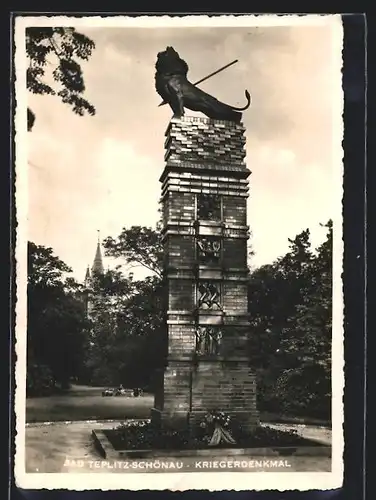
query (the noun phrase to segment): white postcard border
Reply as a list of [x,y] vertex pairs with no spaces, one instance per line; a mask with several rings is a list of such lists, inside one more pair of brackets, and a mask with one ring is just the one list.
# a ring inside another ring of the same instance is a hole
[[[96,16],[84,17],[51,15],[47,16],[16,16],[15,21],[16,114],[15,120],[16,162],[16,276],[17,293],[16,312],[16,390],[15,394],[16,430],[15,478],[17,486],[28,489],[111,490],[163,490],[182,491],[194,489],[203,489],[212,491],[231,490],[301,490],[338,488],[342,485],[343,469],[343,410],[342,406],[344,382],[343,339],[343,304],[342,269],[343,251],[342,228],[342,202],[343,154],[342,148],[343,128],[342,114],[343,110],[342,79],[342,60],[338,56],[342,51],[343,29],[340,15],[291,15],[228,16],[215,16],[195,15],[182,17],[154,16],[127,17],[121,16]],[[334,171],[336,191],[333,195],[335,211],[333,218],[333,313],[332,376],[333,393],[332,402],[333,413],[332,436],[332,472],[322,473],[313,472],[283,473],[236,472],[158,473],[115,474],[25,473],[25,396],[26,392],[27,260],[28,180],[27,172],[26,87],[25,26],[62,26],[135,27],[165,28],[180,27],[229,27],[305,25],[323,25],[329,23],[333,26],[333,54],[337,55],[338,63],[338,80],[332,83],[338,88],[338,100],[332,105],[336,107],[334,130]]]

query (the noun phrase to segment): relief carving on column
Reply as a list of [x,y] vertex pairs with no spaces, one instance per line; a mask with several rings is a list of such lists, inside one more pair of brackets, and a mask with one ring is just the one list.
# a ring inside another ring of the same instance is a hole
[[220,258],[221,243],[220,239],[211,237],[201,237],[197,240],[198,254],[198,259],[199,263],[203,264],[212,263],[218,263]]
[[223,334],[221,329],[217,327],[207,326],[198,326],[196,329],[196,354],[201,355],[211,356],[215,356],[220,354],[220,350]]
[[197,218],[204,220],[221,220],[221,200],[220,196],[216,195],[206,194],[202,193],[197,196]]
[[202,282],[198,284],[198,308],[204,309],[217,310],[222,310],[221,301],[221,290],[219,282],[212,282],[208,281],[206,282]]

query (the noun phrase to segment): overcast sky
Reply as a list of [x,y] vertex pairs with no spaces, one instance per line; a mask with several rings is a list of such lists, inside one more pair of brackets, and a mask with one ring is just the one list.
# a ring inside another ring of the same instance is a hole
[[78,117],[56,97],[30,95],[29,103],[36,115],[35,128],[27,135],[29,160],[28,183],[29,189],[28,238],[38,244],[52,247],[57,255],[73,268],[76,278],[82,281],[86,267],[94,258],[98,228],[102,237],[118,235],[123,227],[134,225],[154,226],[158,217],[157,211],[161,185],[158,180],[164,166],[164,132],[172,115],[169,106],[158,108],[160,98],[154,88],[154,69],[157,53],[171,44],[188,63],[190,80],[195,81],[237,58],[237,64],[202,84],[201,88],[224,102],[237,106],[245,104],[244,90],[248,89],[252,97],[252,107],[243,114],[243,121],[247,129],[247,166],[251,170],[248,221],[253,234],[252,242],[255,254],[252,264],[256,266],[271,262],[288,250],[288,239],[307,227],[311,230],[313,244],[320,244],[326,233],[319,225],[333,216],[333,194],[338,171],[338,159],[333,152],[342,146],[335,127],[341,103],[341,39],[338,43],[338,22],[319,26],[250,27],[238,28],[137,28],[81,27],[77,28],[94,40],[96,47],[90,60],[82,64],[87,91],[85,97],[97,108],[96,116]]

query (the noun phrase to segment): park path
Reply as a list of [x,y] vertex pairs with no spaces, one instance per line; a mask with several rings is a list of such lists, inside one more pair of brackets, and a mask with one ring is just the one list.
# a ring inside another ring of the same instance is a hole
[[[90,432],[94,429],[108,428],[110,424],[103,422],[74,422],[70,423],[58,422],[59,423],[41,424],[31,424],[26,427],[25,444],[25,460],[27,465],[26,472],[73,472],[72,467],[67,464],[66,458],[69,457],[70,461],[75,460],[98,460],[100,457],[94,447]],[[117,425],[115,421],[110,427]]]
[[[25,472],[30,473],[86,472],[105,473],[110,471],[105,468],[98,468],[93,470],[92,462],[102,460],[94,446],[91,436],[91,430],[114,427],[120,422],[112,421],[104,422],[83,422],[39,424],[31,424],[26,427],[26,438],[25,455],[27,467]],[[320,427],[291,424],[262,424],[281,430],[296,429],[301,436],[327,444],[331,444],[331,431]],[[314,471],[330,470],[330,457],[292,457],[290,472],[307,470]],[[80,460],[84,462],[83,467],[77,468],[77,464]],[[271,457],[258,457],[258,459],[265,460]],[[115,469],[110,472],[123,472]]]

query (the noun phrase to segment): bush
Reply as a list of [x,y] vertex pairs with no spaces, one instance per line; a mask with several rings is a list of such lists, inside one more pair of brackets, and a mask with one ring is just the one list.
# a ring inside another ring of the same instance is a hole
[[257,406],[259,411],[264,412],[277,413],[281,413],[282,409],[282,403],[280,395],[277,393],[275,385],[275,379],[271,377],[269,373],[265,372],[259,372],[257,380]]
[[158,430],[152,424],[145,421],[140,421],[129,424],[125,423],[115,429],[104,431],[108,438],[116,449],[137,449],[141,450],[146,449],[183,449],[187,447],[189,440],[189,433],[170,430]]
[[276,393],[280,402],[281,411],[286,415],[303,416],[316,418],[330,420],[331,416],[331,383],[330,379],[320,365],[314,365],[292,370],[285,370],[278,379],[276,383]]
[[267,373],[260,373],[258,380],[257,391],[258,409],[262,412],[268,412],[279,415],[284,416],[330,420],[331,416],[331,383],[330,378],[320,364],[281,371],[274,379]]
[[45,396],[50,394],[54,391],[55,387],[55,383],[54,378],[51,371],[49,367],[45,365],[33,364],[28,366],[27,377],[27,383],[26,388],[27,392],[27,396]]

